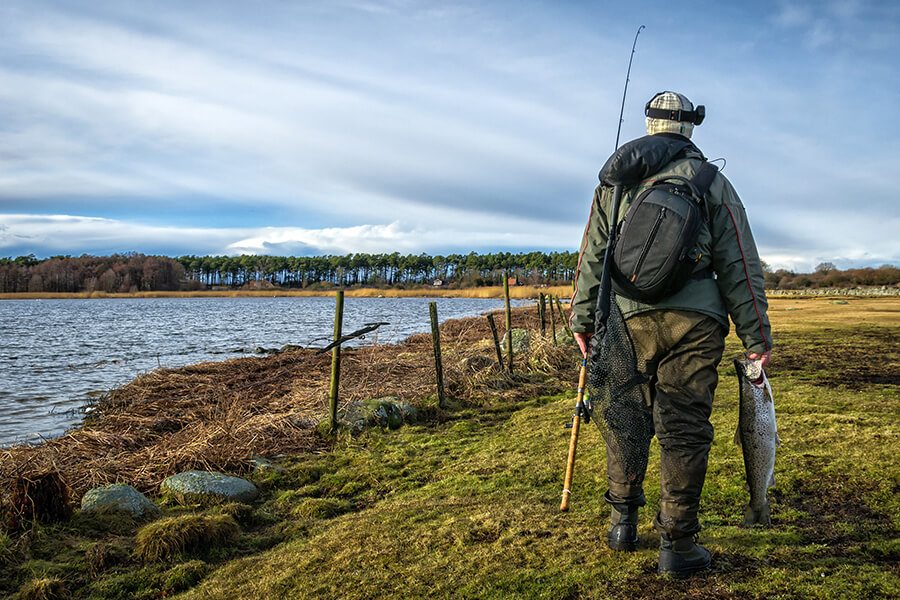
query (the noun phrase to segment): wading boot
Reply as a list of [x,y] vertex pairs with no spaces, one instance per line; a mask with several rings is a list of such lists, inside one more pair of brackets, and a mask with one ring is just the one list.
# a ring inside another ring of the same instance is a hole
[[620,512],[612,505],[611,520],[611,526],[607,536],[607,544],[611,549],[619,551],[632,551],[636,550],[638,539],[637,531],[638,521],[638,507],[628,507],[628,512]]
[[708,550],[696,543],[694,535],[675,540],[671,540],[667,535],[663,534],[661,538],[659,562],[659,573],[677,576],[685,576],[709,568],[711,564],[711,556]]

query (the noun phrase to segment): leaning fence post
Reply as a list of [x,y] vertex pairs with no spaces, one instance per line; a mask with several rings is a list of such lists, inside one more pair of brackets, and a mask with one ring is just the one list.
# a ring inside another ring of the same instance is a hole
[[488,313],[487,318],[492,335],[498,361],[498,365],[501,370],[503,369],[503,362],[500,342],[494,318],[493,313]]
[[508,370],[511,374],[513,370],[513,352],[512,329],[512,324],[510,300],[509,281],[509,273],[505,271],[504,278],[505,319],[506,329],[506,346],[508,358]]
[[442,365],[441,359],[440,336],[437,309],[437,303],[432,300],[429,305],[435,366],[438,398],[438,407],[443,408],[445,404],[445,400]]
[[557,343],[556,320],[555,312],[553,304],[553,300],[552,296],[549,297],[550,313],[550,321],[552,333],[553,344],[556,345]]
[[340,373],[340,357],[341,347],[339,341],[342,335],[342,326],[344,295],[344,290],[337,290],[336,295],[336,299],[334,323],[334,341],[336,344],[332,350],[331,378],[329,402],[330,420],[330,427],[333,432],[337,427],[337,418],[338,396]]
[[538,294],[538,316],[541,320],[541,337],[547,336],[547,300],[545,296],[543,291]]
[[568,320],[563,311],[561,302],[558,296],[556,298],[557,307],[559,311],[560,317],[563,323],[564,327],[566,331],[570,337],[574,337],[571,329],[569,325]]

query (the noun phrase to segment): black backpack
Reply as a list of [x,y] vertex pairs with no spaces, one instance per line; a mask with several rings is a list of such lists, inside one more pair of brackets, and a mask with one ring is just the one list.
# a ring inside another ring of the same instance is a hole
[[[618,294],[648,304],[654,304],[678,291],[694,276],[693,271],[702,254],[696,246],[702,223],[708,218],[704,198],[719,169],[704,160],[691,180],[678,176],[671,176],[655,181],[652,186],[639,194],[628,209],[619,229],[613,252],[610,273],[613,287]],[[711,271],[707,270],[699,275],[711,278]]]

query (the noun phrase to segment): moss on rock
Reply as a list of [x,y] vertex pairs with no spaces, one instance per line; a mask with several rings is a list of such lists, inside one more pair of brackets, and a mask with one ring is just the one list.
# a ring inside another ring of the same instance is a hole
[[166,478],[160,486],[160,490],[166,499],[182,505],[200,505],[205,506],[232,501],[243,502],[251,502],[256,499],[259,493],[255,485],[248,480],[216,472],[196,471],[186,471]]

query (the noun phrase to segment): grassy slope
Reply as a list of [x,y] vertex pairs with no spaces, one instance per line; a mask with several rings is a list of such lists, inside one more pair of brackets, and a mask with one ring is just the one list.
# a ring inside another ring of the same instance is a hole
[[[736,420],[736,379],[726,363],[712,417],[717,430],[703,501],[703,541],[715,552],[715,571],[686,581],[674,581],[655,575],[656,537],[651,526],[652,510],[641,514],[642,550],[631,555],[613,554],[603,544],[607,511],[600,498],[604,488],[602,442],[593,425],[583,429],[571,513],[557,512],[573,392],[536,399],[523,391],[519,399],[451,410],[446,421],[339,439],[331,452],[287,459],[284,472],[258,478],[265,494],[259,506],[229,508],[245,532],[232,544],[201,547],[166,561],[143,564],[134,556],[136,525],[112,516],[89,517],[79,512],[71,524],[34,528],[22,541],[0,535],[0,596],[31,579],[58,578],[79,598],[138,600],[167,597],[198,584],[186,598],[448,597],[645,598],[799,597],[860,598],[900,595],[900,499],[898,374],[900,370],[900,302],[896,299],[851,299],[847,305],[828,300],[777,299],[770,308],[779,347],[772,373],[782,441],[777,464],[778,487],[772,492],[775,527],[748,531],[737,527],[745,499],[740,452],[730,441]],[[647,486],[650,509],[658,500],[655,445]],[[166,516],[216,513],[222,509],[167,508]],[[738,353],[736,340],[729,338],[728,356]]]
[[[778,487],[773,492],[775,526],[769,530],[736,528],[745,498],[740,453],[730,440],[736,421],[736,382],[731,368],[724,364],[713,420],[717,430],[703,501],[704,540],[716,557],[714,572],[682,582],[655,576],[656,542],[649,509],[641,517],[642,551],[616,555],[604,547],[603,452],[598,432],[591,426],[582,435],[571,513],[558,513],[561,474],[568,432],[561,426],[570,413],[570,394],[460,412],[443,425],[367,434],[320,458],[295,463],[273,485],[276,506],[300,516],[292,539],[266,552],[226,564],[185,597],[191,598],[438,597],[653,598],[664,592],[671,597],[767,597],[868,598],[900,594],[898,574],[900,461],[897,456],[898,392],[896,385],[866,383],[898,371],[896,302],[854,300],[848,305],[796,300],[777,303],[771,312],[786,365],[773,371],[782,441],[777,463]],[[343,499],[362,510],[320,519],[309,509],[329,499]],[[866,361],[870,367],[848,387],[826,382],[837,373],[858,373]],[[647,487],[651,508],[658,499],[655,445]],[[832,364],[813,357],[834,353]],[[729,353],[737,352],[735,340],[729,339]]]

